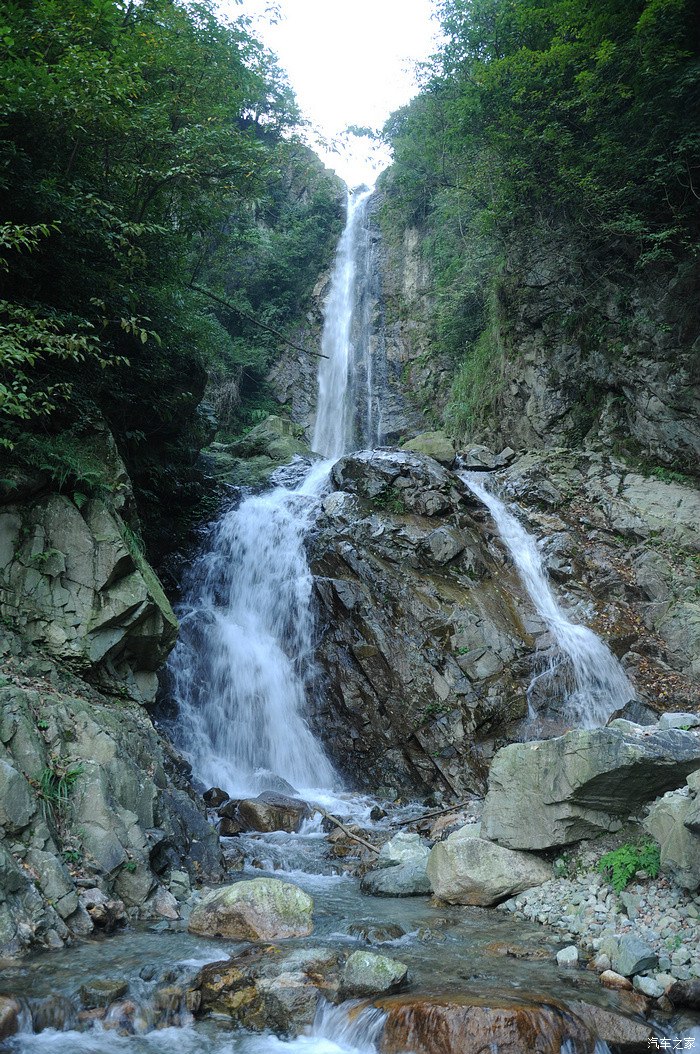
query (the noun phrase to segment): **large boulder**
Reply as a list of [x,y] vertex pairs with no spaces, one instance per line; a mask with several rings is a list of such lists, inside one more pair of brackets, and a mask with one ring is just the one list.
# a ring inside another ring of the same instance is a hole
[[491,906],[517,893],[546,882],[552,877],[551,867],[536,857],[507,849],[474,836],[473,831],[460,829],[432,848],[426,870],[434,893],[439,899],[455,904]]
[[430,457],[447,467],[451,466],[455,458],[455,446],[453,440],[442,431],[433,431],[419,434],[414,438],[402,444],[402,449],[422,454]]
[[243,940],[272,940],[309,935],[313,930],[313,899],[296,885],[267,877],[235,883],[210,891],[194,908],[189,921],[189,931],[202,936],[222,937]]
[[482,822],[482,831],[485,837],[513,849],[538,850],[564,845],[605,832],[617,830],[626,819],[665,791],[676,788],[687,775],[700,767],[700,735],[691,731],[636,727],[625,721],[624,726],[572,731],[551,740],[511,744],[497,753],[492,764]]
[[495,561],[477,519],[482,508],[458,476],[428,457],[407,451],[380,450],[343,457],[334,467],[331,480],[336,490],[325,499],[317,531],[311,540],[313,573],[327,628],[317,654],[327,676],[328,690],[316,722],[339,769],[362,786],[417,793],[440,788],[453,796],[483,791],[483,768],[474,749],[474,741],[523,718],[528,713],[524,690],[516,684],[515,666],[523,660],[529,672],[533,644],[513,603],[503,604],[504,590],[518,594],[517,577]]
[[700,887],[700,834],[698,830],[698,806],[700,802],[700,795],[694,797],[691,786],[666,794],[651,805],[642,825],[660,845],[661,868],[670,873],[679,885],[693,891]]
[[252,830],[263,832],[284,831],[290,833],[298,832],[304,820],[311,816],[311,811],[307,803],[300,799],[266,790],[255,799],[244,799],[239,802],[237,810],[237,817],[241,822],[244,830]]
[[560,1054],[561,1049],[568,1049],[573,1054],[589,1054],[595,1042],[592,1034],[580,1018],[564,1006],[553,1001],[543,1002],[512,1001],[498,996],[493,999],[453,995],[441,997],[392,996],[378,1000],[375,1005],[387,1013],[381,1044],[382,1054],[402,1054],[409,1049],[414,1054],[481,1054],[485,1051],[496,1051],[500,1054]]
[[363,876],[361,883],[362,892],[370,895],[399,897],[430,894],[431,886],[427,874],[427,864],[430,853],[430,849],[417,834],[401,832],[385,843],[377,857],[377,868]]

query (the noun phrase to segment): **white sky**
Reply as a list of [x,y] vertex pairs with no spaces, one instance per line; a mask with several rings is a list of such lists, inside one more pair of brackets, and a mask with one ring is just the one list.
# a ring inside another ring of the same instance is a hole
[[[403,105],[417,92],[414,64],[428,57],[436,48],[437,22],[432,19],[433,0],[278,0],[274,4],[269,0],[221,0],[221,7],[229,16],[247,15],[253,17],[252,32],[277,56],[294,90],[303,114],[325,139],[335,139],[350,125],[380,128],[391,112]],[[334,168],[351,187],[362,182],[373,182],[379,169],[389,163],[388,155],[368,157],[372,144],[362,139],[349,149],[333,153],[311,143],[328,166]],[[273,25],[267,12],[276,7],[280,20]]]

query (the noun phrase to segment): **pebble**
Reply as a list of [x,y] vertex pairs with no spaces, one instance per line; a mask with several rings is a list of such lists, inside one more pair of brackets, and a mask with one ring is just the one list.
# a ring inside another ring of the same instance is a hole
[[565,968],[570,968],[576,966],[578,963],[579,958],[578,949],[573,944],[557,952],[556,957],[558,966]]

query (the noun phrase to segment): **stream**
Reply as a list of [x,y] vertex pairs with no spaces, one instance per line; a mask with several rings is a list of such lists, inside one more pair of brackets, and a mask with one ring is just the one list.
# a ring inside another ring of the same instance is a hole
[[[310,1034],[291,1039],[236,1030],[219,1017],[197,1022],[179,1007],[163,1018],[161,992],[174,984],[184,989],[204,964],[237,955],[247,946],[240,942],[204,939],[187,933],[183,924],[141,924],[102,940],[87,941],[81,948],[39,955],[5,971],[5,980],[24,1004],[24,1031],[0,1048],[18,1054],[119,1054],[154,1054],[178,1050],[182,1054],[272,1054],[284,1051],[314,1054],[375,1054],[384,1016],[370,1006],[354,1018],[347,1013],[358,1004],[322,1005]],[[322,947],[349,952],[368,945],[352,928],[365,923],[381,927],[396,925],[406,932],[373,948],[410,966],[410,993],[444,996],[454,995],[501,1003],[509,997],[520,1003],[581,1000],[629,1013],[623,998],[601,987],[594,972],[558,970],[553,953],[562,942],[542,927],[513,919],[506,911],[434,905],[428,897],[397,899],[362,895],[357,878],[331,873],[338,864],[326,857],[327,843],[318,826],[311,823],[299,834],[246,835],[246,853],[253,853],[264,863],[276,863],[279,869],[268,871],[250,867],[232,879],[252,878],[267,874],[297,883],[314,898],[315,931],[311,937],[283,942],[284,948]],[[135,1034],[119,1034],[119,1015],[92,1022],[80,1008],[80,988],[98,978],[127,981],[128,989],[119,999],[136,1004]]]

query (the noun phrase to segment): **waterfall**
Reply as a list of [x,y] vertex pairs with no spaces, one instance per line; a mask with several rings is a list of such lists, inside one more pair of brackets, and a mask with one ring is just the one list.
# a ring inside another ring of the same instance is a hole
[[367,207],[372,191],[365,187],[348,193],[346,226],[340,240],[325,310],[325,318],[321,349],[324,356],[320,361],[318,376],[319,389],[316,418],[311,448],[329,458],[336,458],[353,449],[378,446],[380,442],[380,409],[377,402],[371,339],[371,313],[368,278],[372,268],[372,248],[367,222]]
[[304,549],[304,539],[327,476],[326,465],[315,468],[295,491],[282,487],[249,498],[215,524],[210,548],[197,559],[188,576],[186,599],[180,612],[181,633],[170,664],[179,717],[177,738],[192,764],[195,775],[209,786],[221,786],[231,795],[256,790],[256,772],[268,769],[298,788],[329,788],[334,782],[333,770],[304,719],[305,700],[314,675],[313,642],[312,579]]
[[[462,473],[461,477],[473,494],[489,509],[501,538],[509,552],[536,610],[549,629],[560,651],[569,660],[571,680],[564,707],[564,716],[576,725],[589,728],[604,724],[610,715],[634,697],[634,691],[620,664],[607,647],[590,628],[571,621],[554,596],[536,543],[502,501],[486,489],[482,480],[472,473]],[[547,672],[553,675],[560,665],[560,660]]]
[[299,789],[329,789],[339,783],[331,765],[304,719],[305,703],[315,681],[312,579],[304,547],[333,460],[360,442],[375,442],[378,416],[373,405],[369,307],[361,288],[370,263],[370,242],[365,220],[370,191],[364,188],[349,194],[346,225],[339,244],[325,311],[317,415],[312,447],[330,460],[314,465],[294,488],[282,487],[247,499],[224,515],[212,530],[209,547],[196,559],[185,580],[185,598],[180,608],[181,633],[169,665],[178,716],[174,737],[192,765],[195,776],[208,786],[222,786],[231,796],[257,790],[260,770],[271,771]]

